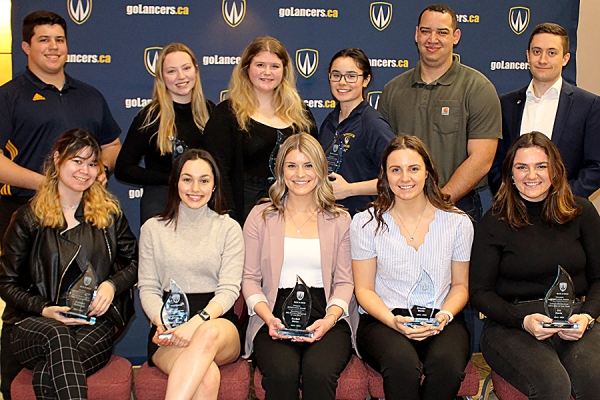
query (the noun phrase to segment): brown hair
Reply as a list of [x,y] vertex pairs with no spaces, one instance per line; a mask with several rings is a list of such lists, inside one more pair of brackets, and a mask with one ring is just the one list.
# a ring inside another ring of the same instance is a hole
[[437,12],[450,15],[452,19],[452,23],[451,26],[453,30],[457,29],[458,25],[456,13],[448,6],[444,4],[434,4],[427,7],[423,10],[419,16],[417,26],[420,26],[421,21],[423,14],[427,11]]
[[424,163],[427,174],[423,191],[428,201],[437,208],[446,211],[459,213],[463,212],[454,207],[450,200],[450,196],[441,192],[439,185],[439,179],[437,169],[429,150],[423,141],[416,136],[403,134],[392,139],[383,152],[380,171],[377,184],[378,198],[367,206],[372,207],[373,211],[368,208],[371,217],[367,223],[374,218],[377,222],[376,234],[381,229],[383,231],[389,229],[383,218],[383,214],[392,208],[395,203],[395,196],[389,184],[387,173],[387,162],[388,158],[393,151],[406,149],[412,150],[418,153],[421,157]]
[[567,31],[563,27],[559,25],[554,23],[547,23],[538,24],[533,30],[529,38],[528,45],[528,49],[531,50],[531,44],[534,36],[539,34],[546,33],[556,35],[561,37],[562,44],[563,48],[563,55],[569,53],[569,48],[570,44],[569,37]]
[[225,198],[223,194],[221,175],[216,162],[210,153],[201,149],[187,149],[183,154],[179,156],[173,165],[168,185],[168,198],[166,208],[162,213],[158,215],[158,219],[162,221],[167,221],[167,225],[173,224],[175,230],[177,227],[177,222],[181,200],[178,187],[180,177],[183,167],[187,161],[199,160],[204,160],[210,165],[214,178],[214,190],[207,204],[209,208],[219,214],[224,214],[227,212]]
[[549,138],[542,133],[534,131],[521,136],[510,148],[505,157],[502,168],[502,179],[500,189],[496,195],[492,210],[495,215],[500,215],[503,220],[507,221],[512,229],[517,229],[530,225],[528,212],[524,201],[512,180],[512,170],[517,151],[524,148],[540,147],[548,156],[548,172],[551,179],[551,187],[542,208],[542,219],[545,223],[560,225],[570,222],[581,213],[581,207],[576,203],[572,192],[569,186],[566,174],[566,169],[562,161],[559,151]]

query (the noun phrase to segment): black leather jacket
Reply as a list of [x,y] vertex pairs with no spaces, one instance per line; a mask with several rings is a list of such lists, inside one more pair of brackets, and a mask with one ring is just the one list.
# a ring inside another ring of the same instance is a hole
[[114,300],[105,315],[117,327],[123,327],[134,313],[131,289],[137,281],[138,267],[137,241],[124,215],[114,217],[114,224],[104,229],[98,229],[85,222],[82,205],[75,211],[75,218],[81,222],[76,228],[77,244],[60,234],[65,228],[53,228],[41,226],[28,204],[17,210],[4,237],[0,259],[0,295],[7,304],[2,317],[5,324],[13,324],[33,315],[39,316],[45,306],[56,305],[62,278],[69,266],[75,259],[90,263],[93,267],[100,283],[108,279],[113,283],[116,289]]

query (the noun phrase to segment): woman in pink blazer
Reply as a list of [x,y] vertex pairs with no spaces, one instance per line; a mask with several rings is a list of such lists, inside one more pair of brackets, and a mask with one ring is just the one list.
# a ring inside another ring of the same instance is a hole
[[[266,399],[298,399],[301,387],[303,399],[335,400],[337,380],[350,359],[358,320],[357,306],[354,298],[349,235],[350,215],[336,204],[331,185],[327,177],[327,161],[319,142],[307,134],[297,134],[287,139],[279,150],[275,169],[276,181],[269,190],[270,202],[256,206],[250,213],[244,226],[246,253],[242,285],[242,290],[248,306],[250,318],[245,345],[245,358],[251,355],[263,374],[262,384],[266,391]],[[282,305],[296,284],[296,275],[300,276],[309,288],[312,301],[312,308],[307,330],[313,333],[313,337],[285,336],[277,332],[282,328]]]

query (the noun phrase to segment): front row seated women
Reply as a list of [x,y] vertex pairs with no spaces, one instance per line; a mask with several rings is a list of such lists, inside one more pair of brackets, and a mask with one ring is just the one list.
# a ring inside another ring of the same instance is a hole
[[[468,216],[453,206],[439,188],[437,171],[430,154],[423,142],[415,136],[403,135],[392,140],[384,151],[377,185],[379,196],[366,211],[356,214],[351,224],[351,242],[356,296],[362,312],[357,333],[358,350],[365,362],[383,375],[385,396],[389,399],[454,399],[459,389],[469,357],[470,340],[461,311],[468,301],[468,273],[473,231],[472,223]],[[413,328],[404,324],[412,320],[409,309],[411,304],[429,307],[439,326],[423,323]],[[415,289],[424,290],[431,289],[415,299],[411,292]],[[420,280],[428,274],[432,281]],[[426,379],[420,385],[423,374]]]
[[[245,358],[253,352],[255,360],[263,375],[262,386],[266,389],[266,400],[298,399],[301,387],[303,400],[335,400],[337,380],[352,356],[352,339],[358,320],[351,269],[349,232],[350,220],[349,214],[336,205],[333,190],[327,176],[327,162],[323,151],[317,140],[304,132],[287,138],[278,152],[275,171],[276,181],[269,190],[270,202],[252,208],[244,227],[246,251],[242,288],[249,310],[250,317],[245,346]],[[283,303],[296,284],[296,275],[300,276],[310,288],[312,307],[307,329],[315,334],[312,338],[283,336],[277,333],[283,326],[281,318]]]
[[[174,163],[169,183],[167,207],[163,213],[147,221],[141,228],[140,247],[139,289],[142,306],[153,325],[149,335],[148,354],[149,363],[169,375],[166,395],[166,399],[217,399],[220,383],[220,374],[218,366],[233,362],[240,356],[240,340],[236,326],[237,318],[232,308],[239,295],[244,257],[244,244],[240,225],[226,214],[220,174],[215,161],[205,150],[191,149],[184,152]],[[190,305],[190,319],[180,326],[166,330],[160,318],[161,308],[171,287],[170,280],[175,281],[187,295]],[[172,338],[159,338],[162,333],[172,334]]]
[[[130,290],[137,280],[137,242],[117,201],[97,179],[103,166],[100,156],[101,150],[95,138],[86,131],[77,129],[66,132],[59,138],[46,164],[44,182],[29,204],[22,206],[13,217],[2,244],[3,252],[0,258],[0,295],[7,304],[3,314],[3,336],[9,335],[10,349],[20,364],[33,371],[33,387],[37,399],[87,399],[86,377],[101,369],[109,360],[112,353],[115,328],[123,327],[134,312]],[[96,318],[95,324],[62,315],[70,309],[64,305],[68,289],[89,265],[93,268],[99,285],[88,315]]]
[[[600,368],[598,362],[600,351],[600,330],[592,324],[600,314],[600,216],[589,200],[573,196],[566,177],[566,171],[556,147],[543,133],[533,132],[522,136],[509,149],[502,167],[502,183],[492,208],[479,223],[473,245],[470,292],[472,305],[487,316],[481,339],[481,346],[484,357],[492,369],[531,399],[564,400],[572,396],[577,399],[597,399],[600,391]],[[574,292],[578,299],[570,321],[579,325],[578,329],[559,329],[543,328],[540,323],[552,321],[544,311],[544,298],[557,276],[558,266],[564,268],[573,280]]]

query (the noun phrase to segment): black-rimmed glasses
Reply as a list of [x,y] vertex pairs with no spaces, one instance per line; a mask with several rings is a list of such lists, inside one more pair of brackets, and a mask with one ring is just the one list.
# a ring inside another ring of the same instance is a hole
[[329,80],[333,82],[340,82],[343,77],[347,83],[353,83],[357,82],[359,77],[364,75],[362,74],[353,73],[343,74],[335,72],[333,73],[329,73]]

